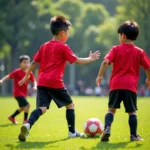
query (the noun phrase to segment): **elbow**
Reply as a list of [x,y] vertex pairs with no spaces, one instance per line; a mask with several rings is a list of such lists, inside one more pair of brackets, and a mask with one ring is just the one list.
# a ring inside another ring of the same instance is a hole
[[109,61],[110,60],[106,59],[103,61],[103,65],[109,66],[107,65],[109,65]]

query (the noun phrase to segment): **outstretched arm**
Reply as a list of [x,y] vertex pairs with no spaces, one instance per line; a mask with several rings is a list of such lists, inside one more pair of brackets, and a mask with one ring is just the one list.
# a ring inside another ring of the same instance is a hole
[[102,63],[97,77],[96,80],[96,85],[99,86],[103,78],[103,75],[109,64],[109,60],[105,59]]
[[10,79],[9,75],[7,75],[3,77],[0,81],[0,85],[2,85],[4,81]]
[[19,85],[21,86],[22,85],[27,81],[31,71],[34,70],[37,64],[34,60],[31,62],[31,63],[27,72],[23,79],[18,82]]
[[92,52],[91,50],[89,56],[90,57],[84,58],[79,58],[74,62],[77,64],[86,64],[94,61],[99,59],[100,55],[100,53],[101,52],[97,51],[93,53]]

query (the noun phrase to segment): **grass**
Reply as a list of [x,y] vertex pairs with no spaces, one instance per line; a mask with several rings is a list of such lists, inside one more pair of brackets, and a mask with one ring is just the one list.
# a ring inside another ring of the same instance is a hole
[[[138,103],[139,111],[137,112],[139,121],[138,128],[138,132],[145,140],[141,142],[130,142],[129,138],[128,115],[124,113],[124,109],[123,107],[116,113],[114,122],[112,126],[112,135],[110,139],[110,142],[106,143],[101,143],[99,138],[67,139],[68,134],[66,121],[65,118],[65,108],[59,109],[56,106],[52,101],[51,107],[39,120],[34,126],[30,132],[30,136],[28,137],[27,142],[19,142],[17,138],[20,131],[20,128],[22,124],[23,118],[23,113],[17,117],[18,125],[11,124],[7,118],[17,107],[17,103],[13,98],[9,97],[0,97],[0,150],[50,150],[48,149],[55,150],[136,150],[150,150],[150,130],[149,132],[150,122],[149,120],[150,116],[150,102],[149,98],[139,98]],[[107,98],[97,97],[73,97],[76,105],[76,127],[78,130],[83,132],[83,125],[86,120],[92,117],[99,118],[104,123],[104,116],[107,110]],[[32,111],[35,107],[35,98],[28,98],[32,107],[31,106]]]

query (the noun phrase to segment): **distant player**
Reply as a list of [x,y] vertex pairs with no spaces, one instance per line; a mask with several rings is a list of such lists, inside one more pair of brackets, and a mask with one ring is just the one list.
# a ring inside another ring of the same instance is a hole
[[110,90],[108,107],[109,107],[108,111],[105,117],[105,129],[101,139],[101,141],[109,141],[111,125],[113,121],[115,112],[116,112],[116,109],[120,108],[120,103],[123,101],[124,106],[126,111],[129,115],[130,138],[131,141],[139,141],[143,140],[137,133],[137,118],[136,114],[137,106],[137,89],[139,77],[140,66],[142,66],[145,71],[146,71],[148,83],[148,87],[150,88],[150,64],[144,51],[138,47],[135,46],[134,43],[139,34],[139,27],[137,23],[135,22],[130,21],[126,21],[121,24],[118,29],[119,38],[120,42],[120,45],[112,47],[112,48],[104,58],[103,62],[102,62],[98,76],[96,80],[96,84],[99,85],[103,79],[103,75],[107,67],[107,66],[112,64],[113,67],[112,74],[110,81]]
[[27,123],[28,115],[30,106],[29,103],[26,98],[27,92],[27,88],[29,80],[31,80],[34,84],[34,89],[36,86],[36,81],[33,75],[33,73],[30,73],[27,78],[26,83],[21,86],[18,85],[18,82],[25,76],[26,72],[28,69],[30,63],[30,59],[29,56],[25,55],[21,55],[23,56],[20,56],[19,60],[20,66],[21,67],[15,70],[11,73],[7,75],[0,80],[0,85],[2,85],[5,80],[12,79],[14,80],[13,94],[18,103],[19,107],[19,109],[18,109],[10,116],[8,118],[12,123],[17,124],[15,117],[23,111],[24,111],[24,119],[23,123]]
[[25,141],[29,131],[33,125],[38,119],[41,115],[45,113],[49,106],[52,100],[57,104],[58,108],[60,108],[64,106],[66,107],[66,117],[68,125],[69,134],[68,137],[70,138],[83,136],[84,135],[75,130],[75,121],[74,104],[64,84],[63,79],[64,72],[66,65],[67,60],[70,64],[74,63],[79,64],[86,64],[94,61],[98,59],[100,55],[99,51],[93,52],[95,53],[90,52],[89,57],[85,58],[79,58],[75,55],[67,44],[63,44],[68,40],[69,34],[69,28],[71,24],[71,23],[62,16],[56,16],[51,19],[50,24],[50,28],[53,35],[53,39],[43,44],[35,55],[33,60],[25,77],[18,84],[23,85],[26,81],[30,73],[35,67],[39,62],[40,66],[38,78],[37,95],[37,109],[34,110],[31,114],[29,118],[28,123],[22,126],[21,128],[21,132],[18,137],[20,141]]

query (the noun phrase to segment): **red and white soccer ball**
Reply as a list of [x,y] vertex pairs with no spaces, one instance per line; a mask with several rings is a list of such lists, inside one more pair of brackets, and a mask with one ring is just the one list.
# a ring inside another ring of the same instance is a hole
[[89,137],[96,137],[100,136],[103,132],[104,131],[104,127],[100,120],[96,118],[92,118],[90,119],[89,119],[85,122],[84,127],[84,133]]

